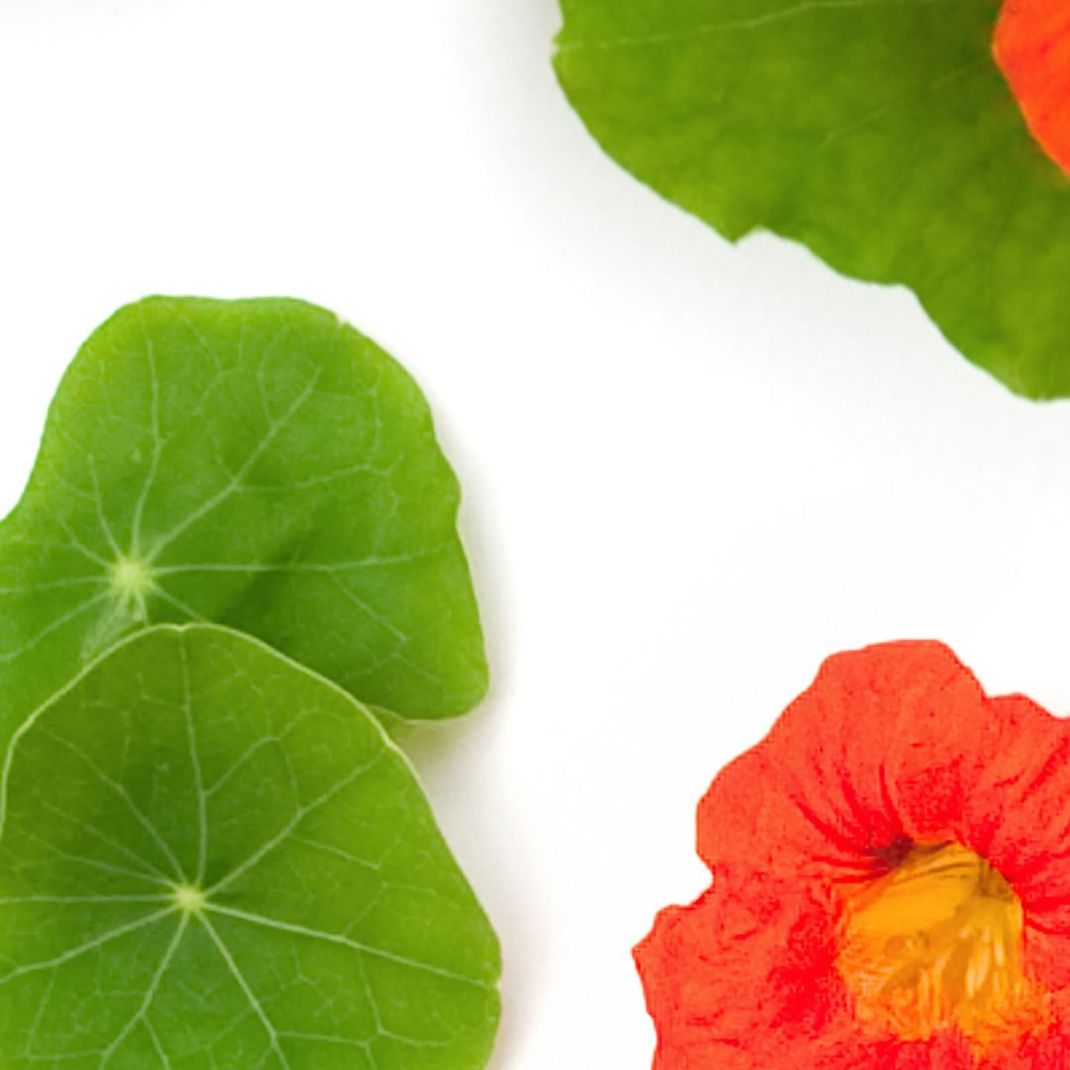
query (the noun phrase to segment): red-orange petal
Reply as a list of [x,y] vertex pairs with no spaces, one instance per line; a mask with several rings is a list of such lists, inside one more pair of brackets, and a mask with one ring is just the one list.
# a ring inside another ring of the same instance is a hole
[[997,25],[993,47],[996,61],[1008,82],[1030,130],[1043,149],[1065,172],[1070,173],[1070,6],[1063,0],[1005,0]]
[[830,872],[860,867],[905,840],[930,841],[960,838],[964,796],[998,747],[998,725],[979,683],[946,646],[936,642],[918,641],[883,644],[828,658],[811,686],[789,706],[766,739],[719,774],[699,808],[699,852],[719,878],[744,882],[753,874],[825,880]]
[[[829,658],[811,687],[789,706],[765,740],[720,772],[699,808],[699,851],[714,873],[713,887],[695,905],[664,910],[635,954],[659,1037],[654,1070],[1040,1070],[1068,1070],[1070,1059],[1070,726],[1022,696],[991,699],[948,648],[932,641],[886,644]],[[990,861],[1011,884],[1025,909],[1023,961],[1051,998],[1051,1025],[984,1051],[952,1029],[916,1041],[858,1025],[851,997],[835,964],[842,916],[842,882],[864,880],[893,864],[897,847],[947,841],[959,842]]]

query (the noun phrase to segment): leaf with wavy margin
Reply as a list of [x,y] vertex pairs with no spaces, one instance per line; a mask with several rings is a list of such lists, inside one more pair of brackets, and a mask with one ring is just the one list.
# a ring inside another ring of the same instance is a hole
[[1039,398],[1070,395],[1070,183],[1034,140],[992,54],[999,4],[987,0],[561,0],[565,19],[555,60],[560,82],[586,125],[609,154],[645,183],[734,241],[759,228],[802,242],[839,271],[862,279],[910,287],[948,339],[973,361],[1022,394]]

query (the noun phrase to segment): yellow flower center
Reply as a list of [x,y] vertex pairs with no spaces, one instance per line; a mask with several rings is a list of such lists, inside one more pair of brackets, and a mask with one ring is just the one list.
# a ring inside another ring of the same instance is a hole
[[838,969],[853,999],[858,1023],[909,1041],[926,1039],[942,1030],[956,1030],[980,1050],[1042,1030],[1051,1021],[1046,994],[1023,970],[1023,911],[1019,899],[1007,881],[983,859],[959,844],[914,845],[890,871],[875,880],[845,887]]

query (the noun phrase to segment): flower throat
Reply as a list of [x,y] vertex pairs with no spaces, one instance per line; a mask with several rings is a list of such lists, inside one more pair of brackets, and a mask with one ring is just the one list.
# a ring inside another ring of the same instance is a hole
[[1045,992],[1025,975],[1022,959],[1023,910],[1020,901],[1006,880],[987,862],[963,846],[952,844],[916,845],[886,874],[846,890],[837,967],[852,997],[858,1023],[905,1040],[924,1040],[941,1031],[956,1031],[967,1038],[975,1050],[982,1050],[1042,1030],[1050,1020]]

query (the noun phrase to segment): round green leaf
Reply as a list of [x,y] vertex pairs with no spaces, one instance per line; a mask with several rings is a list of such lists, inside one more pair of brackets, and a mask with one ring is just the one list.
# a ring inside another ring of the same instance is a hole
[[1039,398],[1070,395],[1070,184],[1033,140],[990,51],[999,4],[992,0],[830,0],[562,0],[565,20],[556,60],[559,77],[574,106],[603,147],[636,176],[734,241],[758,227],[801,241],[839,270],[862,279],[911,287],[943,332],[964,354],[1020,393]]
[[6,1068],[249,1070],[478,1070],[488,1060],[498,1019],[498,949],[492,929],[445,845],[410,767],[373,718],[346,693],[249,638],[211,624],[149,628],[124,641],[25,723],[8,748],[3,772],[0,853],[0,1065]]
[[299,301],[276,299],[233,301],[152,298],[121,310],[89,339],[71,366],[52,406],[37,464],[23,499],[0,529],[0,745],[21,720],[120,636],[155,622],[215,621],[251,633],[339,683],[360,699],[407,717],[441,717],[462,713],[477,702],[487,687],[482,637],[468,570],[456,532],[458,485],[436,443],[429,409],[413,380],[389,356],[331,313]]

